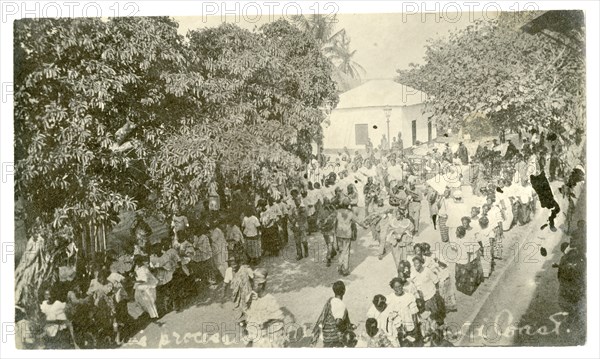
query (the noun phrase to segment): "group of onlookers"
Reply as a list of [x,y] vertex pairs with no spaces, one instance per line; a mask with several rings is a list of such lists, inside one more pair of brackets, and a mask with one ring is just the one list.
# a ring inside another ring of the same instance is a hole
[[[266,320],[259,310],[269,312],[280,320],[282,315],[273,309],[275,298],[265,294],[266,272],[256,269],[265,255],[278,256],[292,238],[298,262],[309,256],[308,236],[320,231],[326,246],[325,266],[330,266],[335,257],[339,256],[338,274],[346,277],[350,272],[351,243],[358,239],[358,227],[368,229],[378,246],[378,256],[381,261],[388,252],[392,253],[397,275],[390,283],[392,293],[387,296],[377,294],[369,311],[366,331],[369,337],[369,346],[397,346],[444,345],[443,324],[447,311],[456,309],[455,289],[470,296],[492,271],[495,261],[503,259],[503,234],[515,225],[528,223],[536,210],[536,193],[528,179],[530,174],[539,172],[540,163],[527,145],[519,150],[509,141],[503,160],[517,164],[514,171],[496,162],[500,156],[496,143],[480,146],[472,158],[462,141],[454,153],[447,144],[440,154],[436,149],[425,156],[423,169],[414,167],[398,147],[378,153],[371,148],[364,157],[357,152],[353,158],[347,149],[339,159],[344,165],[334,171],[318,170],[319,164],[311,162],[312,169],[297,185],[282,192],[275,185],[254,199],[233,203],[230,195],[225,199],[226,207],[192,223],[176,207],[170,224],[171,235],[156,243],[150,243],[151,227],[141,219],[136,220],[131,229],[132,246],[126,255],[108,257],[96,266],[86,283],[77,282],[69,292],[61,307],[49,293],[41,308],[47,318],[60,318],[58,324],[48,332],[52,338],[68,329],[75,344],[84,341],[78,333],[94,316],[104,313],[116,343],[122,339],[120,331],[127,321],[143,316],[154,319],[173,309],[182,309],[187,298],[194,296],[202,282],[212,286],[223,281],[223,300],[231,297],[240,323]],[[333,288],[335,296],[327,302],[315,327],[315,338],[322,336],[325,346],[337,347],[357,344],[343,299],[345,288],[343,282],[336,282]],[[439,189],[427,184],[428,172],[439,172],[452,163],[472,168],[470,183],[477,205],[466,207],[460,184]],[[433,253],[429,243],[414,243],[420,234],[422,202],[428,206],[432,227],[439,232],[441,243],[449,243],[456,256],[454,274],[450,270],[451,266]]]

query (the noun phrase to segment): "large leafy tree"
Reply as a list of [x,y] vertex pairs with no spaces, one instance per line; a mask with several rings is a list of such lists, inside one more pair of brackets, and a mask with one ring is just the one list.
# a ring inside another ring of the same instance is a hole
[[16,196],[27,204],[27,212],[32,217],[40,217],[46,222],[69,222],[74,225],[84,250],[104,249],[106,233],[119,212],[132,209],[147,196],[144,162],[185,117],[186,102],[167,85],[171,80],[182,76],[187,62],[176,23],[167,18],[119,18],[106,21],[95,19],[24,19],[15,23],[15,124]]
[[471,121],[487,121],[493,131],[517,131],[531,127],[541,128],[556,133],[567,144],[579,141],[584,127],[584,81],[585,75],[584,60],[579,52],[555,42],[540,34],[531,35],[517,29],[504,17],[496,21],[478,22],[462,30],[450,34],[449,39],[432,40],[428,42],[424,65],[411,65],[408,70],[398,70],[398,81],[424,91],[429,95],[426,110],[432,112],[439,127],[457,129],[464,126],[473,127]]
[[246,177],[255,178],[254,185],[266,185],[272,172],[289,174],[307,162],[312,151],[311,142],[321,142],[322,108],[332,108],[337,101],[331,63],[320,53],[320,43],[287,22],[278,21],[253,32],[230,25],[190,32],[186,43],[177,33],[177,23],[167,18],[122,18],[105,21],[90,19],[27,20],[17,22],[15,39],[16,61],[16,196],[25,200],[29,213],[55,223],[70,222],[83,234],[84,247],[103,247],[104,234],[118,213],[139,206],[167,211],[175,205],[192,206],[204,197],[210,181],[227,178],[234,182]]
[[[311,37],[284,21],[272,23],[252,32],[230,25],[190,32],[187,39],[177,34],[177,23],[168,18],[78,19],[26,19],[15,22],[15,197],[25,205],[26,227],[31,228],[30,252],[17,268],[17,300],[36,308],[37,294],[42,284],[54,278],[64,243],[72,238],[83,252],[91,257],[106,247],[106,235],[121,212],[143,207],[168,212],[175,204],[189,208],[205,197],[209,182],[226,178],[233,183],[251,177],[255,186],[267,186],[274,173],[290,175],[309,159],[312,141],[321,142],[322,108],[332,108],[337,102],[332,65],[320,51],[320,45]],[[67,237],[60,228],[75,229]]]
[[[158,207],[167,208],[175,204],[184,207],[192,206],[205,195],[209,183],[224,178],[234,183],[249,177],[254,179],[253,184],[258,187],[267,187],[273,172],[291,174],[307,162],[311,152],[311,142],[321,140],[320,124],[325,119],[320,107],[334,106],[337,100],[334,83],[331,78],[332,64],[320,53],[318,44],[310,37],[285,21],[279,21],[264,26],[253,32],[231,25],[192,31],[188,34],[191,57],[189,72],[196,75],[176,84],[181,92],[193,99],[198,113],[169,139],[153,160],[150,168],[151,176],[159,194]],[[201,82],[201,89],[195,87]]]
[[187,62],[181,37],[177,35],[177,24],[167,18],[122,18],[105,21],[90,19],[25,19],[15,22],[15,160],[16,164],[15,197],[24,204],[25,224],[30,237],[27,248],[16,269],[15,299],[18,305],[23,306],[31,320],[39,317],[39,291],[55,283],[66,244],[72,240],[90,260],[107,247],[107,235],[120,212],[134,209],[139,205],[146,205],[148,175],[145,169],[145,162],[179,125],[189,107],[185,99],[172,91],[168,84],[175,78],[181,77]]

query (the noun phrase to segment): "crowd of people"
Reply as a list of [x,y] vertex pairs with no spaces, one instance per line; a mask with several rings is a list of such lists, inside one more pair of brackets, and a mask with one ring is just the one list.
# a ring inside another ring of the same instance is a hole
[[[378,245],[377,255],[381,261],[390,251],[395,265],[390,295],[375,294],[366,325],[370,346],[403,346],[444,345],[444,321],[447,313],[456,309],[455,289],[470,296],[493,271],[496,261],[504,259],[503,238],[512,227],[528,223],[538,208],[536,192],[530,182],[530,177],[543,173],[548,163],[551,180],[565,174],[556,160],[557,145],[551,143],[550,162],[538,141],[525,141],[520,150],[510,141],[501,145],[494,141],[479,144],[472,156],[461,141],[454,152],[447,143],[442,151],[432,147],[425,156],[412,156],[399,146],[375,149],[368,145],[365,152],[352,154],[346,149],[327,161],[313,160],[294,188],[275,183],[258,194],[234,201],[228,188],[221,207],[218,200],[201,220],[190,220],[176,207],[170,223],[170,235],[155,243],[148,241],[153,229],[140,217],[131,227],[132,244],[126,254],[110,252],[87,271],[89,275],[74,283],[57,307],[55,295],[48,295],[41,307],[53,329],[48,335],[51,344],[58,332],[68,334],[75,345],[87,343],[84,333],[95,318],[101,317],[105,334],[117,345],[124,339],[121,330],[135,320],[154,320],[172,310],[184,309],[187,298],[193,298],[204,283],[214,288],[222,282],[222,301],[233,301],[238,323],[248,331],[249,324],[258,325],[259,330],[282,333],[277,341],[270,340],[268,345],[285,346],[283,330],[272,327],[284,319],[275,298],[266,292],[267,271],[260,266],[264,256],[280,256],[289,242],[293,242],[298,262],[310,256],[308,236],[321,234],[326,248],[324,265],[328,267],[338,258],[338,273],[345,277],[351,273],[350,255],[359,235],[359,227],[369,231]],[[314,329],[314,343],[321,337],[325,347],[354,346],[357,342],[343,299],[346,285],[339,280],[333,286],[334,297],[327,301]],[[444,258],[430,246],[436,243],[449,245],[454,258]],[[420,238],[424,220],[439,233],[439,238]],[[429,218],[421,218],[422,205],[427,205]]]

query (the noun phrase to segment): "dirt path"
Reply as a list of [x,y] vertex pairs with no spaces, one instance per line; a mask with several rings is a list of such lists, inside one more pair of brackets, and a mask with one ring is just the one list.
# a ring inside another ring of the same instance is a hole
[[[374,295],[391,293],[388,283],[396,271],[390,254],[380,261],[377,257],[377,247],[369,232],[360,229],[358,242],[353,243],[349,276],[340,278],[334,263],[328,269],[323,262],[325,247],[321,234],[314,234],[309,238],[310,257],[299,262],[295,260],[295,249],[292,243],[288,244],[282,256],[265,259],[261,265],[269,270],[268,290],[274,294],[293,324],[288,326],[288,331],[293,333],[291,346],[300,347],[309,345],[309,335],[325,301],[332,295],[331,284],[341,278],[348,285],[344,301],[347,305],[351,320],[358,325],[358,333],[362,335],[367,311]],[[236,325],[231,303],[220,304],[221,288],[212,289],[204,287],[200,296],[186,309],[180,312],[171,312],[156,322],[149,325],[135,336],[123,347],[130,348],[146,347],[150,348],[215,347],[245,347],[240,330]],[[458,311],[448,314],[446,322],[455,327],[461,327],[476,314],[476,308],[480,308],[492,294],[496,295],[498,279],[509,266],[510,261],[500,261],[491,277],[470,297],[457,291]],[[430,223],[428,210],[424,204],[421,213],[421,230],[416,242],[428,242],[435,248],[442,248],[439,234]],[[537,220],[527,225],[516,227],[506,233],[505,248],[510,248],[524,239],[539,224]],[[469,188],[463,188],[465,198],[469,198]],[[450,271],[455,273],[452,265]]]

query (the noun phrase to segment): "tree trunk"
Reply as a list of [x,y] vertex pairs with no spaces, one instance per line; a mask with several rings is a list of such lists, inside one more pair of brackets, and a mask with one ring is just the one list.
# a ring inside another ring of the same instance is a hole
[[76,236],[78,237],[75,237],[79,240],[79,244],[78,248],[80,248],[83,257],[88,258],[88,254],[86,246],[86,238],[84,229],[82,225],[78,224],[77,226],[78,232]]
[[105,223],[102,223],[101,228],[102,238],[103,246],[103,250],[105,251],[107,250],[106,235],[106,227]]
[[90,220],[87,225],[86,231],[89,237],[90,252],[91,256],[91,260],[95,262],[96,256],[95,250],[96,246],[95,239],[96,239],[92,231],[92,221]]

